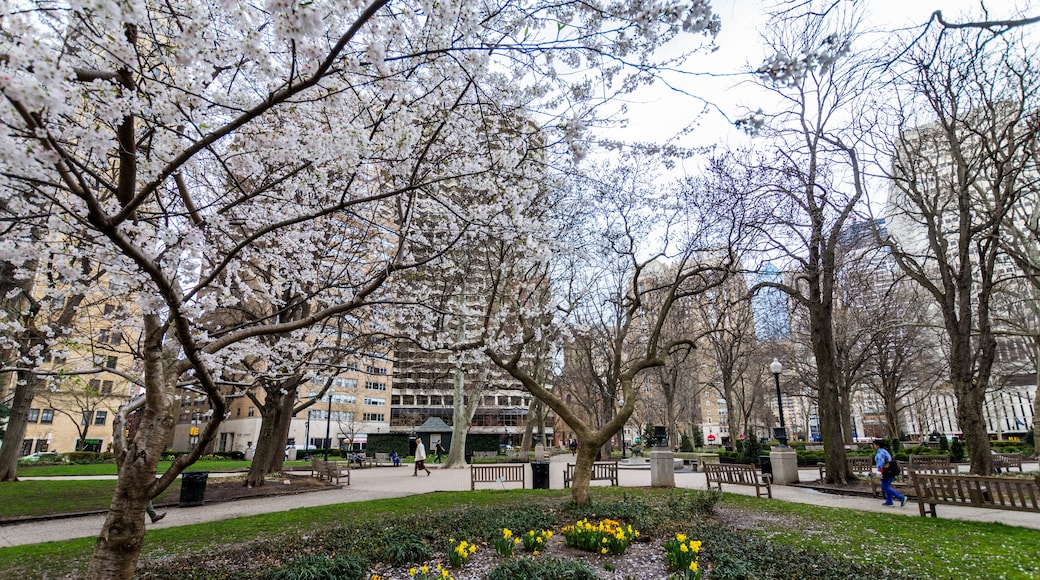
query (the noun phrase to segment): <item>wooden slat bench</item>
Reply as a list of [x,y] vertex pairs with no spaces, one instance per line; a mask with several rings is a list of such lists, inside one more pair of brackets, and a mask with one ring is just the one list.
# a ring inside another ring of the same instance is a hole
[[383,452],[376,452],[374,455],[374,466],[388,466],[393,465],[389,457],[389,453]]
[[[880,482],[873,471],[875,467],[873,457],[869,456],[846,456],[846,462],[851,472],[858,475],[865,475],[870,483],[873,496],[879,496],[879,486]],[[826,474],[826,465],[823,461],[817,464],[821,482],[825,480]]]
[[1033,512],[1040,513],[1040,475],[1029,478],[997,477],[988,477],[968,475],[924,474],[914,472],[911,475],[921,516],[937,517],[936,508],[937,504]]
[[[618,461],[610,461],[608,462],[594,462],[590,481],[609,481],[612,486],[618,486]],[[575,464],[567,463],[564,475],[564,488],[569,488],[573,479]]]
[[993,460],[994,468],[998,470],[998,474],[1002,470],[1009,470],[1013,467],[1017,467],[1021,473],[1023,470],[1023,457],[1022,453],[993,453]]
[[949,455],[910,455],[907,467],[914,472],[923,473],[947,473],[955,475],[959,472],[956,464],[951,463]]
[[760,474],[754,465],[744,464],[709,464],[704,466],[709,490],[712,483],[716,483],[720,492],[723,483],[740,485],[755,486],[757,497],[761,497],[763,488],[770,499],[772,498],[771,485],[771,476],[767,474]]
[[521,482],[522,488],[526,488],[526,465],[522,464],[501,464],[483,465],[475,464],[470,466],[471,480],[471,490],[475,490],[476,483],[490,483]]
[[332,461],[317,460],[316,463],[312,460],[312,465],[316,472],[318,478],[327,480],[339,484],[341,477],[345,477],[348,487],[350,484],[350,471],[349,466]]

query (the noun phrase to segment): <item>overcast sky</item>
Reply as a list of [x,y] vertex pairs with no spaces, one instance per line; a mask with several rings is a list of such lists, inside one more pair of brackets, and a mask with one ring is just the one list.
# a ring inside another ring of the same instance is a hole
[[[762,108],[762,94],[756,90],[746,73],[762,63],[767,53],[759,35],[768,22],[764,8],[771,3],[760,0],[712,0],[713,7],[722,20],[722,30],[716,41],[718,50],[692,58],[686,68],[696,74],[668,77],[678,89],[702,99],[682,94],[662,83],[644,89],[631,97],[628,129],[611,134],[625,140],[663,142],[696,120],[706,102],[710,103],[709,112],[700,117],[698,128],[692,135],[684,138],[683,143],[689,145],[735,144],[745,140],[743,134],[732,126],[732,122],[743,115],[744,111]],[[867,23],[871,29],[892,30],[923,25],[934,11],[941,9],[948,20],[978,7],[978,0],[861,0],[865,3]],[[1007,16],[1011,8],[1020,3],[1016,0],[990,0],[994,16]],[[682,39],[687,43],[700,41],[687,35]]]

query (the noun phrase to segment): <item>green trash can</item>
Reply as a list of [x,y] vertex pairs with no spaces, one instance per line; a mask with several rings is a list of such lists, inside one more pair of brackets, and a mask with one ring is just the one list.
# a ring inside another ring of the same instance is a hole
[[202,506],[204,502],[205,489],[208,478],[208,472],[204,471],[197,471],[195,472],[184,472],[181,476],[182,480],[179,501],[179,507],[187,507]]

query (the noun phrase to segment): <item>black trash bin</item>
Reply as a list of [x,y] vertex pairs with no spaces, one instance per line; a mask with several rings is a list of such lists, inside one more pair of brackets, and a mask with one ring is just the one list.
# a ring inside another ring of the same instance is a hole
[[759,458],[761,473],[764,475],[768,475],[772,476],[773,472],[772,471],[771,460],[769,455],[760,455]]
[[179,501],[179,507],[185,507],[202,506],[204,502],[205,489],[208,478],[208,472],[202,471],[196,472],[186,472],[182,473],[182,480]]
[[549,462],[541,461],[531,461],[532,475],[532,489],[549,489]]

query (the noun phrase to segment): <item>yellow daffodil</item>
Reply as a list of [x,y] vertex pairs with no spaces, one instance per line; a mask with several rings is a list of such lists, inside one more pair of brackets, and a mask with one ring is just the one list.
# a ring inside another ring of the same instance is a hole
[[695,559],[695,561],[691,562],[689,569],[693,572],[696,572],[698,568],[698,563]]
[[608,553],[607,548],[602,548],[601,553],[605,555],[606,554]]
[[680,534],[676,534],[676,540],[681,543],[683,543],[686,541],[686,537],[684,534],[678,533]]
[[690,545],[690,549],[694,552],[699,552],[701,548],[702,542],[702,541],[697,540],[699,541],[691,541],[689,545]]
[[411,576],[415,576],[417,572],[417,569],[413,567],[409,569],[409,575]]
[[429,571],[429,567],[427,565],[423,565],[420,569],[421,573],[425,575],[428,574]]
[[473,552],[474,554],[477,549],[478,548],[474,545],[470,545],[469,547],[469,551],[472,555]]
[[680,549],[683,553],[687,553],[689,550],[686,545],[687,544],[682,544],[680,545]]

